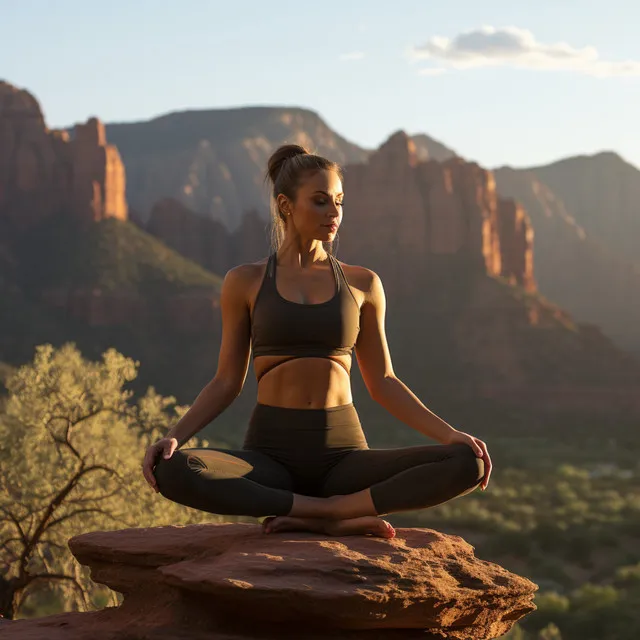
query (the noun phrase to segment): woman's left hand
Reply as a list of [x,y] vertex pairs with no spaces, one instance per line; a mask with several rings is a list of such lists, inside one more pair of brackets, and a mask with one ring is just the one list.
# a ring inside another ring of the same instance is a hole
[[447,439],[443,444],[463,443],[469,445],[473,450],[477,457],[483,458],[485,473],[481,485],[481,490],[486,490],[489,480],[492,468],[492,464],[486,444],[482,440],[464,432],[453,430]]

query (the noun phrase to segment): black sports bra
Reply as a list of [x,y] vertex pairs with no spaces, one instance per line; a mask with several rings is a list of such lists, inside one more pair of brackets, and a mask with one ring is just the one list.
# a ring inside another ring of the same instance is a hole
[[291,355],[292,357],[275,363],[262,372],[258,380],[269,371],[284,362],[301,357],[324,357],[351,354],[359,332],[360,307],[348,284],[341,266],[332,255],[328,253],[336,285],[335,295],[329,300],[318,304],[297,303],[283,298],[277,291],[276,280],[277,255],[273,252],[269,257],[262,283],[255,300],[251,321],[251,331],[253,358],[264,355]]

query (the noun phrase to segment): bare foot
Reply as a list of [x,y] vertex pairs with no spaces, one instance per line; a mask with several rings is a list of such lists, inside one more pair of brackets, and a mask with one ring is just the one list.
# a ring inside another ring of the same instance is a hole
[[289,531],[310,531],[320,533],[325,533],[325,522],[319,518],[307,518],[287,516],[269,516],[263,522],[263,533],[271,533]]
[[302,518],[286,516],[267,517],[263,522],[263,533],[270,533],[288,531],[308,531],[335,536],[358,535],[371,534],[378,537],[393,538],[396,534],[395,530],[390,523],[375,516],[369,516],[340,520],[328,520],[316,518]]
[[376,516],[364,516],[355,518],[340,520],[331,520],[325,521],[325,531],[330,535],[337,536],[341,536],[365,534],[371,534],[378,537],[391,538],[395,537],[396,533],[392,525],[388,522]]

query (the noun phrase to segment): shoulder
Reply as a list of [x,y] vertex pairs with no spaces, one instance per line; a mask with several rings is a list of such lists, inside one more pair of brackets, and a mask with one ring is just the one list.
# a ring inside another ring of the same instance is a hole
[[251,292],[255,287],[260,285],[262,278],[265,274],[268,257],[256,262],[244,263],[231,268],[226,273],[223,280],[222,289],[222,296],[226,292],[232,294],[240,294],[245,295]]
[[361,291],[367,298],[382,290],[382,283],[380,278],[375,271],[366,267],[358,265],[352,265],[338,261],[343,270],[349,285]]
[[229,269],[225,275],[225,280],[235,284],[241,284],[245,285],[250,284],[265,273],[268,257],[255,262],[241,264]]

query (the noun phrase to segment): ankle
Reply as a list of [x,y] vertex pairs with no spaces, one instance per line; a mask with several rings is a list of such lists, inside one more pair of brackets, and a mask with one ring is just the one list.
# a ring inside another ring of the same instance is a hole
[[363,490],[355,493],[344,495],[334,495],[327,499],[330,501],[327,506],[330,515],[328,517],[334,520],[343,520],[367,516],[379,516],[374,504],[369,490]]
[[347,519],[349,516],[346,512],[345,507],[347,506],[345,498],[347,496],[341,495],[335,495],[327,498],[327,512],[324,519],[330,522]]

